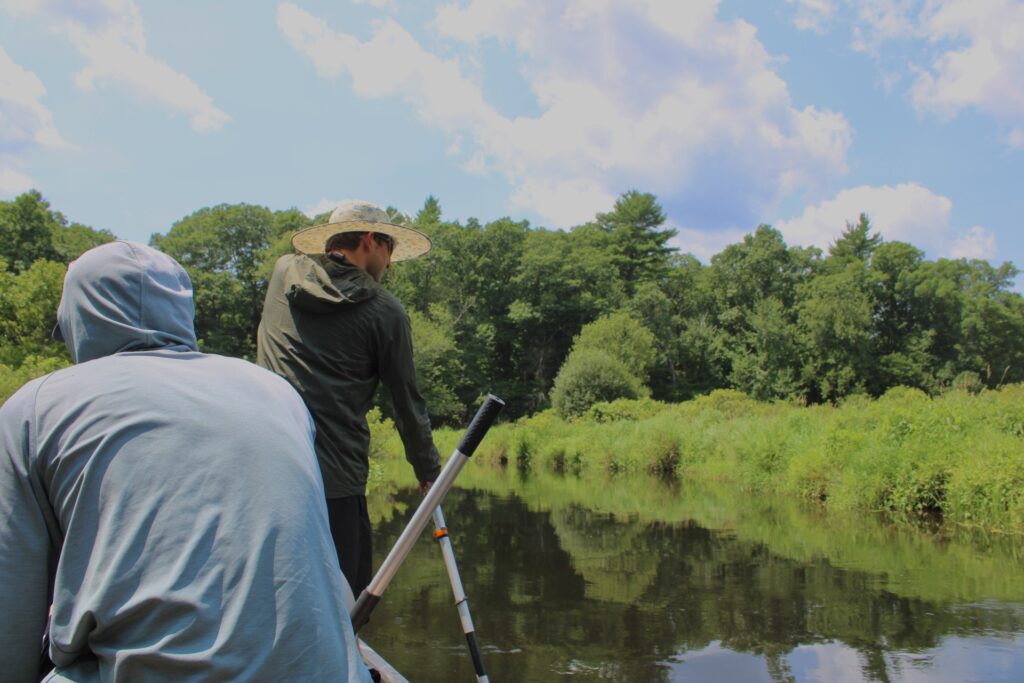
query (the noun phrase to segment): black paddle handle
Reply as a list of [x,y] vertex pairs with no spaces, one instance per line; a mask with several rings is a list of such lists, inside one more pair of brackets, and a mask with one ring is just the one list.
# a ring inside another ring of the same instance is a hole
[[496,418],[505,405],[504,401],[490,393],[483,404],[477,412],[457,447],[458,451],[467,457],[471,457]]

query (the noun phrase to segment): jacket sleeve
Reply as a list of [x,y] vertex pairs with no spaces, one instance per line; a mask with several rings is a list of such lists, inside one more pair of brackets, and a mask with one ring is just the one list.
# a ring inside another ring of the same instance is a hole
[[33,382],[11,397],[0,409],[0,538],[0,642],[0,682],[37,681],[42,640],[48,616],[50,597],[51,568],[55,565],[57,553],[50,542],[50,532],[56,523],[35,464],[32,409],[37,382]]
[[440,473],[440,458],[433,441],[427,406],[417,387],[409,318],[399,306],[386,316],[379,346],[378,367],[381,379],[391,393],[396,425],[403,442],[407,459],[412,466],[419,482],[434,481]]

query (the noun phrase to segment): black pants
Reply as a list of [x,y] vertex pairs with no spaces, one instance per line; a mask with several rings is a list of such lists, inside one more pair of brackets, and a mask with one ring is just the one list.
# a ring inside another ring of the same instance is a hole
[[330,526],[341,569],[353,591],[353,595],[357,598],[372,578],[372,546],[371,527],[367,510],[366,499],[364,495],[351,496],[326,499]]

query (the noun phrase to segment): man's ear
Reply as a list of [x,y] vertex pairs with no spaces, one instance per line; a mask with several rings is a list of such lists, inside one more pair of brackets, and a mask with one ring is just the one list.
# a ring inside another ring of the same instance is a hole
[[363,234],[360,241],[360,247],[368,251],[371,250],[374,234],[375,233],[369,232]]

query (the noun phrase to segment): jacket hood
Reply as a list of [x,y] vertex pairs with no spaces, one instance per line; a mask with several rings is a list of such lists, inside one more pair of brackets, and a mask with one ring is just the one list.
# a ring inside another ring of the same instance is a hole
[[187,273],[173,258],[148,246],[128,241],[114,241],[89,250],[69,265],[57,316],[61,334],[74,362],[79,363],[121,352],[155,349],[198,350],[193,321],[194,315],[193,289]]
[[311,313],[330,313],[339,307],[360,303],[376,296],[379,286],[367,272],[351,264],[342,257],[334,257],[325,254],[297,255],[290,257],[284,273],[285,295],[294,306]]

